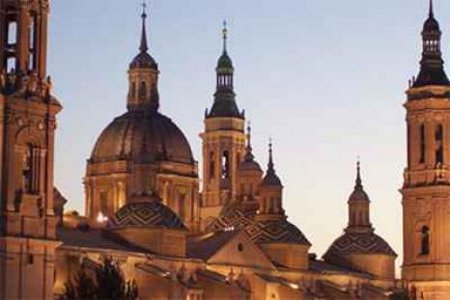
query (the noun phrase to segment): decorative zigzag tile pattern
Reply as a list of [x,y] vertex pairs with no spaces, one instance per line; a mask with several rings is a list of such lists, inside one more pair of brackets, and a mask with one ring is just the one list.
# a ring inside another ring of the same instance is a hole
[[310,243],[303,234],[296,226],[285,220],[268,220],[266,221],[258,221],[251,225],[246,227],[245,231],[251,241],[257,244],[282,243],[297,244],[301,244],[310,245]]
[[163,227],[177,229],[185,229],[184,225],[177,215],[169,208],[163,204],[157,201],[150,202],[130,203],[124,206],[117,212],[113,221],[113,224],[117,226],[148,226]]
[[331,246],[327,252],[327,254],[335,253],[344,254],[379,254],[396,255],[396,254],[389,245],[386,241],[377,235],[371,232],[372,233],[347,233],[338,238]]
[[206,228],[207,231],[222,231],[228,228],[238,229],[242,229],[249,225],[253,223],[253,218],[255,217],[258,206],[258,203],[252,204],[237,203],[227,208],[221,213],[220,217],[216,219],[213,223]]

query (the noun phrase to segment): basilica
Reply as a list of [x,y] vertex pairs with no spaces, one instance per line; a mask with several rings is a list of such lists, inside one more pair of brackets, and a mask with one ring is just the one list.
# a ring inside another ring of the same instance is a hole
[[407,152],[408,160],[401,189],[403,210],[403,239],[404,247],[401,279],[395,276],[396,253],[384,239],[378,235],[370,219],[370,206],[370,197],[364,190],[360,162],[356,166],[354,189],[349,192],[347,225],[341,236],[337,236],[322,257],[310,252],[311,242],[300,228],[290,222],[283,204],[283,184],[276,171],[276,149],[269,143],[266,157],[256,159],[252,151],[251,129],[236,100],[234,86],[234,66],[227,47],[228,29],[223,29],[223,49],[216,66],[216,89],[211,106],[204,114],[201,173],[189,142],[174,120],[160,112],[158,86],[160,67],[148,47],[145,8],[143,12],[138,52],[128,67],[128,95],[124,102],[124,113],[112,120],[99,135],[88,160],[83,180],[85,192],[85,213],[81,214],[64,210],[67,200],[54,184],[54,151],[57,117],[63,106],[52,94],[52,81],[47,72],[47,42],[50,0],[0,0],[0,299],[54,299],[64,294],[66,286],[82,267],[94,270],[99,268],[104,257],[110,257],[118,264],[125,278],[136,282],[140,299],[281,299],[391,299],[400,295],[414,299],[450,299],[450,237],[446,230],[450,225],[450,94],[450,82],[445,72],[441,51],[441,29],[434,15],[432,0],[422,33],[423,50],[419,74],[412,80],[406,94]]

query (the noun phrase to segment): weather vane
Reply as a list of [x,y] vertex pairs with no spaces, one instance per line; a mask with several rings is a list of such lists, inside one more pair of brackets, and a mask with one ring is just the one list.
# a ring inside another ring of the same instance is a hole
[[227,48],[227,36],[228,34],[227,23],[225,19],[223,22],[223,28],[222,32],[223,36],[223,51],[226,52]]
[[144,0],[142,1],[143,15],[142,13],[143,17],[145,17],[147,16],[146,12],[147,6],[146,0]]

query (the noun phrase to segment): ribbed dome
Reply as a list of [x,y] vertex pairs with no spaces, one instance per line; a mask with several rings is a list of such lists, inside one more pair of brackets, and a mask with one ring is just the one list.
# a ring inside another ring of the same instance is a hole
[[269,147],[269,159],[268,168],[266,172],[266,174],[262,180],[261,185],[261,186],[266,187],[282,187],[282,184],[280,179],[276,173],[274,168],[273,157],[272,142],[270,142]]
[[385,240],[379,236],[372,232],[366,232],[364,233],[346,233],[334,241],[324,256],[326,259],[330,260],[334,257],[338,257],[343,255],[358,254],[384,254],[389,255],[396,256],[396,254]]
[[224,52],[220,57],[218,61],[217,67],[218,69],[225,68],[233,69],[233,64],[231,59],[227,53],[228,52]]
[[126,226],[149,227],[161,227],[173,229],[186,229],[179,217],[169,208],[160,202],[161,201],[155,201],[133,202],[129,203],[124,206],[118,211],[113,219],[113,226],[120,226],[118,227]]
[[261,186],[272,186],[281,187],[282,185],[280,178],[274,173],[267,173],[264,177],[261,183]]
[[255,161],[252,153],[251,146],[248,146],[246,154],[243,161],[239,164],[238,168],[240,173],[251,172],[258,172],[263,173],[263,172],[258,162]]
[[189,143],[180,129],[167,117],[155,111],[130,111],[121,116],[116,118],[112,123],[107,126],[98,139],[92,152],[90,162],[96,162],[111,161],[121,159],[127,159],[141,163],[149,163],[159,161],[165,161],[187,163],[191,163],[194,161]]
[[257,244],[269,244],[273,243],[294,244],[300,244],[311,245],[310,243],[299,229],[294,225],[284,219],[279,219],[275,220],[265,220],[255,221],[253,224],[246,227],[245,231],[247,235],[251,241]]
[[432,31],[438,32],[440,31],[440,27],[438,21],[432,16],[431,16],[425,21],[423,29],[425,33],[426,32],[434,32]]
[[252,171],[263,172],[259,164],[255,161],[254,160],[250,161],[245,160],[239,164],[239,171],[241,172]]
[[130,64],[130,69],[138,69],[136,68],[143,69],[151,69],[158,70],[158,66],[156,62],[152,56],[146,52],[141,52],[134,58]]
[[370,202],[369,198],[366,192],[361,188],[362,189],[355,188],[355,189],[352,193],[349,198],[349,202],[350,202],[369,201]]

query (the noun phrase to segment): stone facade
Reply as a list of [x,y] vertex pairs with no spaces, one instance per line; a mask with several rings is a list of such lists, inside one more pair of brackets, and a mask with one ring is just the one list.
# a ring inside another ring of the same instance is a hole
[[112,257],[119,265],[126,279],[137,281],[140,299],[387,299],[401,287],[406,287],[412,299],[448,299],[450,295],[450,239],[446,233],[450,210],[449,141],[450,83],[444,71],[440,48],[440,30],[431,8],[423,31],[424,47],[420,73],[407,92],[408,164],[404,174],[403,198],[404,242],[403,282],[395,278],[395,252],[383,238],[377,235],[370,219],[370,200],[363,187],[358,161],[355,187],[348,200],[348,224],[342,235],[332,243],[322,259],[310,252],[311,243],[300,229],[289,221],[284,206],[282,181],[275,170],[273,150],[270,143],[267,168],[264,172],[252,153],[250,127],[245,134],[245,114],[238,109],[233,85],[234,67],[226,47],[227,29],[223,31],[224,48],[217,65],[217,85],[212,108],[205,113],[205,129],[201,136],[203,143],[203,186],[200,192],[198,168],[187,139],[174,122],[159,112],[158,65],[148,50],[144,10],[140,50],[129,66],[129,91],[125,113],[112,121],[99,136],[87,164],[84,182],[86,194],[86,215],[63,213],[66,200],[54,186],[54,140],[57,113],[63,108],[51,93],[51,81],[45,72],[49,0],[0,0],[0,170],[0,299],[51,299],[64,293],[65,285],[83,267],[95,272],[104,257]]

